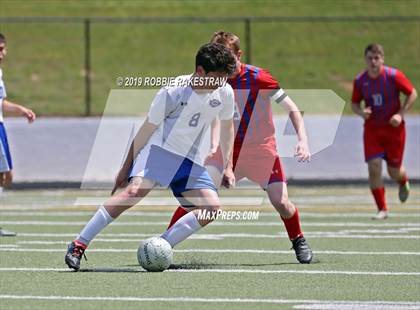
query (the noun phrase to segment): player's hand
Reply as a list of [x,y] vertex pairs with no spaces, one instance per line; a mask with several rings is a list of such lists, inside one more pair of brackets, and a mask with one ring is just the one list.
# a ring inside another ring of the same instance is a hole
[[30,123],[34,122],[36,118],[36,114],[31,110],[26,108],[23,108],[22,111],[22,116],[26,117],[29,123]]
[[362,116],[364,120],[368,120],[370,117],[372,113],[372,111],[371,107],[367,107],[363,109],[363,116]]
[[309,147],[307,141],[303,140],[302,140],[298,142],[295,148],[295,152],[294,155],[300,163],[301,162],[309,162],[311,158],[311,153],[310,155]]
[[230,168],[226,168],[223,174],[222,181],[222,186],[226,187],[227,188],[235,187],[236,180],[235,177],[233,170]]
[[207,158],[211,159],[216,153],[218,148],[218,146],[212,146],[209,151],[208,156],[207,154]]
[[397,113],[398,114],[394,114],[391,118],[389,122],[393,127],[399,127],[403,120],[403,118],[401,114]]
[[112,195],[116,192],[117,189],[122,187],[125,185],[126,185],[128,177],[128,169],[127,169],[123,167],[119,172],[116,178],[114,187],[113,188],[111,192],[111,196]]

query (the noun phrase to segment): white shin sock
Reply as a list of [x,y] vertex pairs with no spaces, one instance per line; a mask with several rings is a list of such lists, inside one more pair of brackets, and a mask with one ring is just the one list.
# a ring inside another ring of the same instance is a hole
[[109,224],[114,220],[107,211],[104,206],[101,206],[87,224],[83,229],[76,239],[86,245],[88,245],[95,237],[98,234]]
[[162,238],[169,242],[172,247],[173,247],[190,236],[191,235],[202,228],[195,215],[193,211],[188,213],[181,218],[169,229],[161,235]]

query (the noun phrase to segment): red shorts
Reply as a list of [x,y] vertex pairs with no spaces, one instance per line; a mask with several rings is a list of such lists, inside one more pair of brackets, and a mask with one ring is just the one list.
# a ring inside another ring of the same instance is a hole
[[[235,177],[237,181],[245,177],[254,182],[259,184],[263,189],[267,188],[269,184],[277,182],[286,182],[286,178],[284,172],[279,156],[275,148],[262,145],[249,147],[243,147],[240,151],[236,149],[234,151],[234,164],[236,163],[234,170]],[[221,171],[223,166],[223,161],[220,146],[215,155],[208,159],[206,161],[205,165],[213,166],[217,168]]]
[[388,165],[394,167],[400,167],[402,164],[406,133],[405,132],[405,125],[404,122],[398,127],[393,127],[390,125],[381,126],[367,125],[364,126],[364,145],[365,161],[367,162],[372,159],[377,158],[381,158],[385,159]]

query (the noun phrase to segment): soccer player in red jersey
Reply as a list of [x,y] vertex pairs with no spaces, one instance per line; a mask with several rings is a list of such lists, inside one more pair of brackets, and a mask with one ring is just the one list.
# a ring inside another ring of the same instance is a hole
[[[372,219],[387,219],[388,211],[386,203],[384,185],[382,178],[382,158],[386,161],[389,176],[395,181],[399,183],[399,200],[404,203],[409,197],[409,184],[406,171],[402,164],[405,141],[405,130],[404,115],[412,106],[418,94],[411,83],[401,71],[384,65],[384,51],[382,46],[378,44],[369,44],[365,50],[365,58],[367,69],[358,75],[354,81],[352,99],[352,108],[354,112],[365,120],[364,127],[364,150],[365,160],[368,165],[370,188],[379,212]],[[402,105],[400,101],[400,91],[406,96]],[[362,108],[360,104],[363,99],[366,107]]]
[[[272,113],[271,102],[281,103],[288,112],[298,137],[298,142],[295,149],[295,155],[299,161],[310,161],[310,155],[307,138],[301,113],[293,101],[289,98],[269,72],[255,66],[241,63],[240,40],[235,34],[222,31],[214,33],[211,43],[220,43],[231,49],[237,58],[237,71],[227,80],[235,92],[236,109],[234,118],[235,128],[235,137],[233,157],[230,164],[236,180],[240,179],[245,177],[258,184],[266,191],[271,202],[280,215],[295,251],[297,260],[301,263],[311,263],[313,256],[312,251],[304,237],[301,229],[298,210],[289,199],[284,171],[276,148],[275,131]],[[224,167],[221,166],[222,160],[218,139],[217,124],[212,129],[212,138],[210,154],[206,162],[206,167],[216,184],[232,185],[232,179],[222,180],[221,175]],[[185,206],[177,209],[172,217],[169,228],[189,211]]]

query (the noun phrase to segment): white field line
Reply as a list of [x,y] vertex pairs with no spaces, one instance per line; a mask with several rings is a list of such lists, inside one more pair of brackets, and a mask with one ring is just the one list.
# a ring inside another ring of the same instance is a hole
[[[176,250],[175,248],[174,253],[225,253],[236,254],[240,253],[255,254],[294,254],[294,252],[290,250],[269,250],[247,249],[184,249]],[[378,252],[356,251],[351,251],[322,250],[313,252],[316,254],[343,255],[391,255],[414,256],[420,256],[420,252],[410,252],[406,251],[392,252]],[[19,248],[15,246],[16,247],[4,248],[0,248],[0,252],[57,252],[61,253],[65,251],[65,247],[58,249]],[[95,248],[87,250],[90,252],[131,253],[137,252],[137,249],[126,249],[108,248],[106,249]],[[58,243],[55,242],[51,243],[46,242],[44,243],[30,243],[33,244],[60,244],[65,245],[69,242],[61,241]],[[133,240],[134,243],[138,243],[138,240]]]
[[[0,217],[14,216],[47,217],[89,217],[93,215],[94,211],[0,211]],[[353,212],[331,213],[319,213],[303,212],[299,214],[301,218],[308,218],[312,217],[317,218],[350,218],[348,217],[356,218],[360,217],[364,218],[372,216],[372,212]],[[162,217],[166,218],[172,216],[173,212],[168,212],[164,211],[160,212],[136,211],[128,211],[122,216],[147,217]],[[413,218],[420,217],[420,212],[412,213],[393,212],[389,214],[389,218]],[[260,212],[259,217],[271,217],[278,218],[280,214],[273,212]],[[255,212],[259,210],[251,210]]]
[[413,232],[420,231],[420,227],[408,227],[410,228],[390,229],[359,229],[341,230],[337,232],[341,234],[355,233],[374,234],[378,233],[385,234],[407,233]]
[[[357,195],[335,196],[327,195],[325,196],[292,197],[292,201],[298,204],[325,205],[326,204],[344,204],[348,205],[351,204],[355,205],[366,204],[373,204],[373,199],[364,195]],[[251,196],[239,196],[237,197],[220,197],[220,201],[222,205],[253,205],[270,204],[269,199],[265,197]],[[164,197],[156,197],[144,198],[141,203],[143,205],[158,205],[162,206],[171,205],[178,205],[179,203],[175,197],[162,196]],[[97,206],[102,204],[109,199],[109,196],[104,196],[102,197],[80,197],[75,199],[74,205],[91,206]],[[420,199],[416,197],[412,197],[410,200],[411,203],[419,203]],[[395,198],[391,203],[400,203]]]
[[[265,274],[301,274],[324,275],[328,274],[339,275],[344,275],[381,276],[420,276],[420,272],[378,272],[356,271],[327,270],[280,270],[276,269],[272,270],[260,269],[170,269],[165,272],[198,273],[232,273]],[[0,272],[66,272],[74,272],[66,268],[21,268],[6,267],[0,268]],[[107,270],[118,271],[118,269],[98,268],[97,271],[105,271]],[[133,273],[138,269],[132,269]],[[138,271],[142,271],[139,266]],[[88,269],[94,271],[96,269]]]
[[359,235],[343,234],[341,235],[334,232],[322,232],[314,233],[316,232],[312,233],[305,233],[305,236],[313,239],[316,238],[334,238],[341,239],[339,238],[346,239],[420,239],[420,235]]
[[25,300],[42,300],[67,301],[71,300],[76,301],[98,301],[143,302],[168,302],[172,303],[177,302],[204,303],[246,303],[269,304],[280,304],[317,305],[336,306],[335,309],[342,309],[342,306],[349,306],[353,307],[345,309],[366,309],[366,307],[375,307],[375,309],[389,309],[389,307],[404,307],[405,310],[418,309],[420,303],[416,302],[392,301],[362,301],[328,300],[321,300],[269,299],[247,298],[210,298],[188,297],[126,297],[94,296],[55,296],[51,295],[47,296],[31,295],[0,295],[0,299]]
[[[367,235],[361,234],[362,235],[355,234],[341,233],[340,231],[336,232],[306,232],[304,236],[312,238],[338,238],[361,239],[420,239],[420,235],[397,235],[381,234],[375,235],[371,234]],[[231,238],[251,238],[264,239],[283,238],[287,238],[286,232],[281,232],[277,234],[260,234],[238,233],[208,234],[195,234],[188,238],[195,240],[221,240]],[[51,233],[19,233],[18,236],[23,237],[65,237],[74,238],[78,233],[59,233],[55,234]],[[101,234],[102,237],[140,237],[138,238],[147,237],[151,237],[157,234],[122,233],[118,234]],[[97,241],[100,239],[94,239]]]
[[[9,210],[14,211],[19,210],[24,211],[39,210],[44,211],[51,210],[55,210],[58,208],[63,209],[74,210],[75,206],[73,203],[62,204],[56,203],[39,203],[39,202],[30,204],[16,203],[8,203],[4,202],[4,206],[0,206],[0,211],[5,211]],[[317,211],[326,209],[327,210],[336,209],[334,210],[341,209],[350,210],[354,209],[360,211],[360,209],[372,210],[373,211],[372,207],[375,206],[371,203],[361,203],[351,204],[341,203],[333,204],[330,203],[326,204],[298,204],[299,209],[306,210],[315,210]],[[420,201],[418,204],[414,204],[406,203],[403,207],[405,212],[413,212],[413,214],[419,214],[420,210]],[[168,205],[166,204],[162,206],[168,207],[168,211],[171,210],[179,204],[172,204]],[[103,204],[103,203],[92,205],[80,205],[80,207],[97,207]],[[399,202],[395,201],[396,202],[387,202],[392,206],[399,206]],[[262,205],[266,206],[271,204],[267,203]],[[244,208],[245,209],[250,205],[245,205]],[[259,206],[261,205],[252,205],[252,207]],[[242,205],[240,203],[239,205],[235,205],[235,207]]]
[[[235,233],[220,233],[208,234],[198,233],[191,236],[188,238],[207,239],[211,239],[215,238],[219,239],[228,238],[281,238],[286,236],[286,232],[278,232],[280,233],[268,234]],[[408,229],[392,230],[355,230],[321,231],[310,232],[306,231],[305,235],[329,235],[333,234],[337,235],[341,234],[345,235],[349,235],[349,233],[375,233],[386,234],[393,232],[402,233],[400,232],[407,233],[413,231],[417,231],[420,229],[414,228],[406,228]],[[19,233],[18,237],[51,237],[55,238],[68,237],[75,237],[80,232],[69,232],[65,233]],[[149,233],[101,233],[100,237],[120,238],[123,237],[149,237],[154,236],[157,234]],[[390,237],[406,237],[406,235],[391,235]],[[387,235],[382,236],[386,239]]]
[[[250,206],[261,205],[265,202],[265,197],[220,197],[220,203],[225,206],[232,205],[246,205]],[[177,199],[173,197],[152,197],[150,198],[144,198],[141,203],[142,205],[159,206],[175,206],[180,204]],[[110,197],[100,197],[88,198],[82,197],[84,198],[77,198],[74,205],[85,206],[98,206],[103,204]]]
[[[352,222],[309,222],[305,223],[305,227],[420,227],[420,223],[374,223]],[[0,225],[30,225],[61,226],[76,226],[85,225],[87,221],[0,221]],[[235,222],[221,221],[212,222],[211,226],[281,226],[284,224],[280,221],[267,222],[259,221],[239,221]],[[111,224],[114,226],[156,226],[167,225],[168,221],[116,221]]]
[[419,307],[415,305],[408,306],[406,305],[388,305],[380,304],[376,305],[366,304],[358,304],[357,306],[353,304],[344,304],[330,303],[318,304],[305,304],[293,305],[293,309],[316,310],[419,310]]
[[[355,204],[366,203],[373,203],[373,198],[365,195],[322,195],[316,196],[311,195],[307,196],[296,196],[292,197],[293,201],[300,204],[305,204],[305,203],[322,205],[323,204],[333,204],[342,203],[347,204],[351,203]],[[240,191],[237,197],[233,196],[229,197],[220,197],[221,205],[250,205],[265,204],[269,203],[269,199],[267,197],[257,196],[240,196]],[[161,197],[147,197],[142,200],[142,204],[147,205],[175,205],[179,204],[175,197],[163,196]],[[109,199],[109,196],[97,197],[79,197],[75,199],[75,205],[101,205],[105,200]],[[410,203],[416,203],[420,202],[420,198],[414,196],[410,198]],[[391,202],[399,203],[398,199],[393,199]]]

